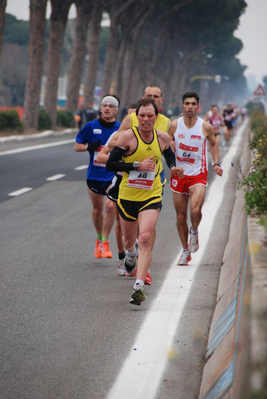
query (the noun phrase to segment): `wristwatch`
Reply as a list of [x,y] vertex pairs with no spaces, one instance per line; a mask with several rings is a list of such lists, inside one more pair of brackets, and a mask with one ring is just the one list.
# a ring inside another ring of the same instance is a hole
[[140,162],[138,161],[134,161],[133,164],[134,169],[138,169],[140,165]]
[[213,165],[214,166],[212,167],[217,166],[221,167],[222,166],[218,163],[214,163]]

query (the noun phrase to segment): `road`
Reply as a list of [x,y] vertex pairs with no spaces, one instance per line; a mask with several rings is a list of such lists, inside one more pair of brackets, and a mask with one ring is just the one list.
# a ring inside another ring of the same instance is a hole
[[[140,308],[128,304],[134,279],[118,276],[114,230],[110,237],[113,259],[95,260],[93,251],[95,235],[90,216],[91,210],[85,182],[88,153],[75,153],[73,149],[74,135],[60,136],[0,144],[0,206],[1,228],[0,239],[1,269],[0,344],[1,358],[0,397],[7,399],[84,399],[123,398],[191,399],[198,397],[207,338],[216,297],[217,287],[223,252],[228,236],[228,231],[235,193],[236,171],[228,165],[238,160],[241,148],[240,143],[242,134],[240,130],[228,151],[222,150],[222,164],[226,171],[220,182],[211,169],[209,184],[200,232],[200,251],[194,255],[190,267],[180,268],[175,265],[181,248],[177,233],[171,191],[167,183],[158,225],[151,272],[154,284],[146,289],[147,299]],[[20,195],[16,192],[24,187],[32,190]],[[56,175],[58,180],[46,180]]]

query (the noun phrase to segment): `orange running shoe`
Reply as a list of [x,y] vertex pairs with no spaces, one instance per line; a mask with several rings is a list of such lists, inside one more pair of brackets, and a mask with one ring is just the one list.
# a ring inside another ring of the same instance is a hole
[[102,253],[102,257],[105,258],[112,258],[112,252],[110,250],[109,245],[109,241],[103,241],[102,244],[103,251]]
[[100,240],[96,240],[95,256],[95,258],[99,259],[102,258],[102,248],[101,244],[102,245]]
[[147,275],[148,276],[146,276],[144,284],[147,285],[151,285],[152,283],[152,278],[149,274],[148,272]]

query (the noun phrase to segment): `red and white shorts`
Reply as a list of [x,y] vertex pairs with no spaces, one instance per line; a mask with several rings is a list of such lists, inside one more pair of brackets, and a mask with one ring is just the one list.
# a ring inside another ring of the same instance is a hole
[[184,194],[189,195],[189,189],[197,185],[201,185],[206,187],[208,185],[207,180],[207,174],[203,173],[195,176],[184,176],[184,178],[179,178],[175,176],[171,175],[170,182],[170,184],[172,191],[180,194]]

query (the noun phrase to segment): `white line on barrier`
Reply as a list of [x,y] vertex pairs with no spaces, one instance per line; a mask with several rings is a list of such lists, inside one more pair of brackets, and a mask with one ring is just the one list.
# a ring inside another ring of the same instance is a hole
[[23,188],[8,194],[10,196],[18,196],[25,193],[30,191],[34,189],[32,188],[24,187],[26,188]]
[[[115,399],[122,398],[133,399],[144,397],[155,398],[162,376],[168,360],[168,352],[171,348],[174,336],[176,330],[185,305],[188,298],[195,273],[200,265],[202,256],[208,244],[208,239],[212,229],[214,220],[222,202],[225,187],[229,179],[231,172],[231,163],[240,146],[242,139],[242,134],[247,125],[246,121],[238,130],[224,159],[222,165],[224,170],[224,174],[222,178],[216,177],[209,188],[203,208],[203,220],[199,227],[200,247],[199,251],[193,255],[193,259],[189,267],[177,267],[178,256],[170,267],[164,282],[157,296],[153,301],[145,319],[141,326],[134,343],[115,381],[113,386],[107,396],[108,399]],[[146,306],[145,302],[142,306]]]

